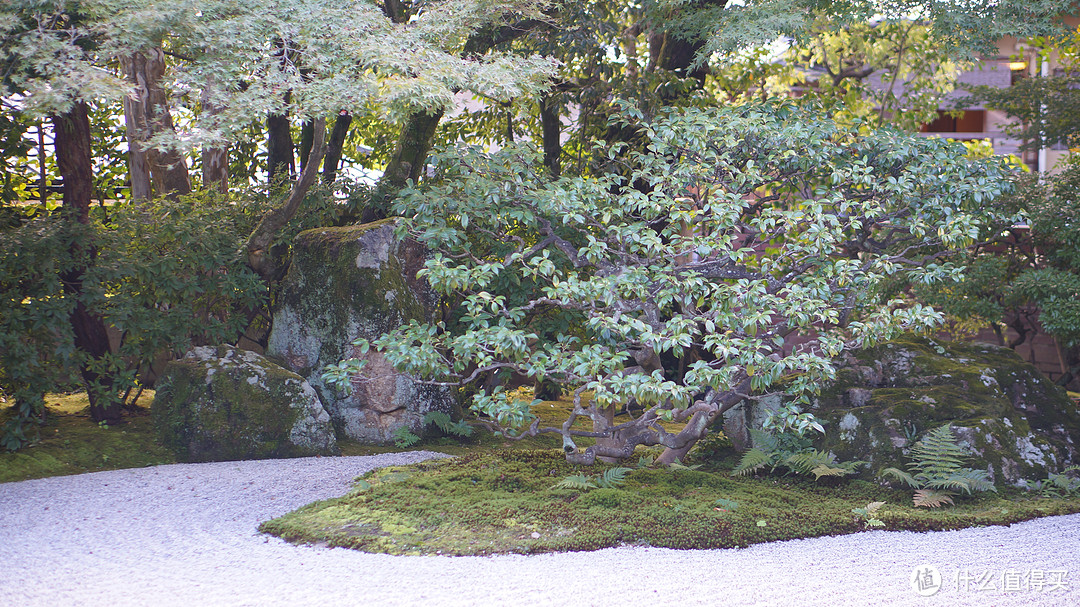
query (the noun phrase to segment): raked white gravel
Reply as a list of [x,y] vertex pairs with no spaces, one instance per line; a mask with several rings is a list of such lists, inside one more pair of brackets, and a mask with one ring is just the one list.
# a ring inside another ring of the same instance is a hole
[[[376,467],[414,462],[440,454],[415,452],[364,457],[315,458],[160,466],[0,484],[0,607],[165,606],[510,605],[539,606],[729,605],[794,606],[991,605],[1080,606],[1080,515],[1053,517],[1015,525],[925,534],[883,531],[758,545],[746,549],[681,551],[627,546],[595,552],[493,557],[398,557],[290,544],[256,532],[257,524],[315,500],[343,495],[354,477]],[[912,572],[930,565],[940,573],[940,590],[923,597],[911,583]]]

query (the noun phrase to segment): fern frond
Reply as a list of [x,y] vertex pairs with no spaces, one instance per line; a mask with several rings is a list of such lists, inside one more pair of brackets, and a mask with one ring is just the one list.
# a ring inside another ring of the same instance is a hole
[[419,436],[411,432],[407,426],[399,426],[392,434],[395,438],[394,444],[400,448],[407,448],[412,446],[421,440]]
[[918,488],[922,486],[922,483],[918,481],[910,474],[899,469],[890,467],[881,470],[880,475],[884,477],[891,477],[904,483],[913,488]]
[[778,450],[779,443],[775,435],[756,429],[750,429],[751,441],[752,447],[758,449],[764,452],[773,452]]
[[869,463],[869,462],[862,460],[850,460],[852,461],[836,462],[836,466],[845,470],[847,474],[855,474],[859,467],[863,466]]
[[757,448],[752,448],[744,453],[739,463],[731,474],[736,476],[741,475],[749,475],[772,463],[773,460],[771,455]]
[[722,498],[718,498],[714,503],[719,507],[724,510],[733,511],[738,508],[738,502]]
[[946,425],[932,430],[912,447],[910,457],[913,461],[911,468],[930,476],[948,476],[963,468],[963,464],[968,458],[967,452],[957,444],[950,425]]
[[996,487],[992,483],[986,470],[978,469],[965,468],[954,473],[952,478],[963,479],[966,481],[967,485],[966,489],[969,494],[973,492],[984,491],[996,491]]
[[638,469],[648,468],[648,467],[652,466],[655,461],[655,457],[650,455],[640,456],[637,466]]
[[452,423],[450,416],[444,412],[440,411],[428,411],[423,417],[424,424],[434,424],[442,431],[447,432]]
[[821,476],[841,477],[850,473],[846,470],[838,467],[832,467],[825,465],[820,465],[809,471],[815,476],[815,480],[820,480]]
[[567,489],[585,491],[597,488],[597,485],[593,483],[593,477],[578,474],[566,477],[558,483],[552,486],[553,489]]
[[449,415],[441,411],[429,411],[424,416],[422,421],[426,424],[434,424],[445,433],[456,436],[469,437],[475,429],[463,420],[454,422]]
[[886,502],[869,502],[865,508],[853,508],[851,512],[862,517],[866,528],[877,527],[884,527],[886,523],[876,518],[877,512]]
[[1056,488],[1069,492],[1080,488],[1080,480],[1070,477],[1063,473],[1057,474],[1051,472],[1046,480]]
[[615,467],[608,469],[601,475],[596,480],[597,485],[602,488],[614,488],[620,486],[625,482],[625,478],[628,473],[634,470],[627,467]]
[[933,508],[940,507],[946,504],[954,504],[952,497],[954,494],[948,491],[939,491],[928,489],[919,489],[914,492],[913,503],[914,507],[924,507]]
[[810,474],[816,469],[821,467],[834,468],[836,458],[834,454],[827,452],[816,450],[811,450],[794,454],[786,458],[783,463],[798,474]]

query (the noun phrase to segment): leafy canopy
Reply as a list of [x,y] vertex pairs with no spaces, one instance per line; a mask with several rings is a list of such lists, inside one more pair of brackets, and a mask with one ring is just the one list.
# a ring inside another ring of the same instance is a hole
[[[562,433],[568,453],[576,453],[576,435],[615,440],[616,446],[591,448],[593,454],[627,458],[637,444],[659,444],[679,450],[705,434],[705,424],[747,392],[767,392],[783,380],[785,391],[803,399],[834,374],[832,359],[843,352],[896,334],[936,326],[942,315],[927,307],[900,299],[882,300],[878,287],[886,276],[898,273],[926,283],[960,278],[962,270],[925,251],[961,248],[980,236],[983,203],[1006,188],[1004,166],[964,157],[961,146],[884,131],[863,132],[788,103],[765,103],[736,108],[671,110],[649,122],[629,111],[627,122],[644,139],[643,148],[608,147],[609,169],[599,176],[550,178],[529,146],[521,144],[490,155],[473,148],[458,148],[439,155],[437,185],[408,191],[398,202],[404,229],[437,252],[422,272],[434,288],[459,304],[452,323],[410,323],[373,342],[396,367],[412,375],[442,382],[469,383],[497,370],[551,379],[574,390],[575,411],[561,428],[529,429]],[[528,406],[499,391],[477,394],[472,407],[501,424],[520,428],[530,421]],[[630,421],[616,425],[606,409],[630,405],[642,408]],[[578,415],[593,420],[593,432],[573,428]],[[685,429],[673,434],[657,421],[687,422]],[[795,348],[788,342],[797,335],[809,341]]]

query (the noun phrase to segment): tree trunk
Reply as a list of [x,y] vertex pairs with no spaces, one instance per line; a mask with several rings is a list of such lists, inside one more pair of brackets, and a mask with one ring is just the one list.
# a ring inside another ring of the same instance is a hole
[[340,166],[344,142],[353,118],[348,112],[343,110],[337,116],[327,145],[327,149],[323,164],[322,180],[330,184],[336,180],[336,174]]
[[317,169],[325,154],[326,148],[325,142],[326,130],[325,119],[319,118],[314,121],[313,142],[309,166],[302,172],[299,178],[292,186],[288,195],[282,205],[265,213],[248,239],[245,247],[248,257],[248,265],[268,283],[279,279],[282,269],[272,255],[270,249],[274,237],[283,226],[294,217],[316,177]]
[[415,112],[408,117],[400,135],[394,152],[381,179],[373,192],[369,206],[364,210],[361,221],[365,223],[389,217],[390,203],[408,180],[417,181],[423,174],[428,154],[432,146],[436,129],[444,113],[439,111],[433,114]]
[[544,155],[543,161],[554,176],[558,177],[561,173],[561,155],[562,149],[560,139],[560,123],[558,102],[554,96],[543,95],[539,103]]
[[313,143],[314,129],[312,122],[310,120],[306,120],[302,123],[299,147],[300,171],[306,170],[309,157]]
[[[191,185],[185,158],[174,150],[160,150],[146,146],[146,142],[156,134],[175,132],[169,109],[167,92],[159,85],[166,66],[164,53],[160,46],[122,57],[121,61],[126,77],[134,87],[133,93],[124,100],[125,118],[128,134],[133,199],[146,199],[153,195],[164,195],[173,196],[190,193]],[[150,176],[150,191],[148,193],[145,174],[148,169]]]
[[[137,91],[132,95],[126,96],[123,101],[128,149],[128,165],[132,199],[136,201],[144,201],[153,197],[152,183],[148,159],[142,143],[146,138],[145,131],[145,106],[139,99],[143,96]],[[124,73],[130,74],[130,68],[124,64]]]
[[201,155],[203,187],[215,190],[225,194],[228,190],[228,148],[223,146],[204,148]]
[[289,120],[286,115],[270,114],[267,119],[268,143],[268,181],[273,185],[277,179],[282,179],[281,175],[287,175],[286,179],[295,173],[294,149]]
[[[203,188],[212,189],[225,194],[228,190],[228,148],[226,144],[219,147],[204,146],[201,155]],[[223,109],[213,101],[213,96],[215,85],[211,79],[201,95],[201,104],[203,113],[208,116],[214,116],[220,113]]]
[[669,447],[655,460],[658,465],[669,465],[683,459],[686,455],[700,439],[707,435],[709,429],[720,416],[743,400],[742,394],[750,393],[751,385],[750,378],[744,376],[735,389],[730,391],[715,399],[715,406],[705,407],[701,411],[693,413],[689,421],[679,434],[680,439],[687,441],[680,447]]
[[76,348],[90,357],[83,364],[81,374],[89,397],[91,417],[95,421],[113,422],[120,419],[122,411],[113,377],[99,372],[95,363],[110,353],[107,329],[101,317],[86,306],[83,300],[83,284],[86,268],[94,262],[96,251],[91,237],[89,212],[93,185],[90,128],[87,105],[80,100],[66,113],[52,116],[54,131],[57,167],[63,182],[63,215],[66,221],[71,222],[76,234],[83,230],[83,238],[73,238],[69,249],[73,258],[81,261],[62,275],[66,295],[77,300],[70,318]]

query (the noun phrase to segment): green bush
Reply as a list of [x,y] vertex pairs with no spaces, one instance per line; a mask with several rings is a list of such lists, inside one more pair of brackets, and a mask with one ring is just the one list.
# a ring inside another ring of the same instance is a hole
[[24,428],[27,421],[40,419],[44,412],[44,392],[55,388],[65,380],[74,348],[67,321],[75,302],[64,294],[61,276],[74,265],[68,246],[73,237],[69,226],[48,216],[24,221],[6,229],[0,229],[0,391],[15,402],[13,414],[0,431],[0,447],[13,450],[29,441]]
[[[95,209],[94,222],[90,227],[59,219],[59,211],[38,213],[38,218],[21,220],[0,232],[0,390],[15,400],[15,412],[0,434],[0,446],[13,450],[27,444],[26,424],[42,415],[42,395],[73,380],[84,366],[110,379],[119,399],[134,400],[140,388],[139,377],[159,355],[181,353],[192,345],[233,342],[263,309],[267,299],[267,287],[246,265],[239,247],[261,210],[258,206],[234,204],[211,196],[194,195],[176,200],[155,200],[138,205],[125,203]],[[74,348],[69,314],[78,303],[100,316],[119,338],[106,356],[94,359]],[[79,294],[65,289],[64,274],[77,266],[85,268]],[[94,242],[95,258],[87,259],[85,243]]]

